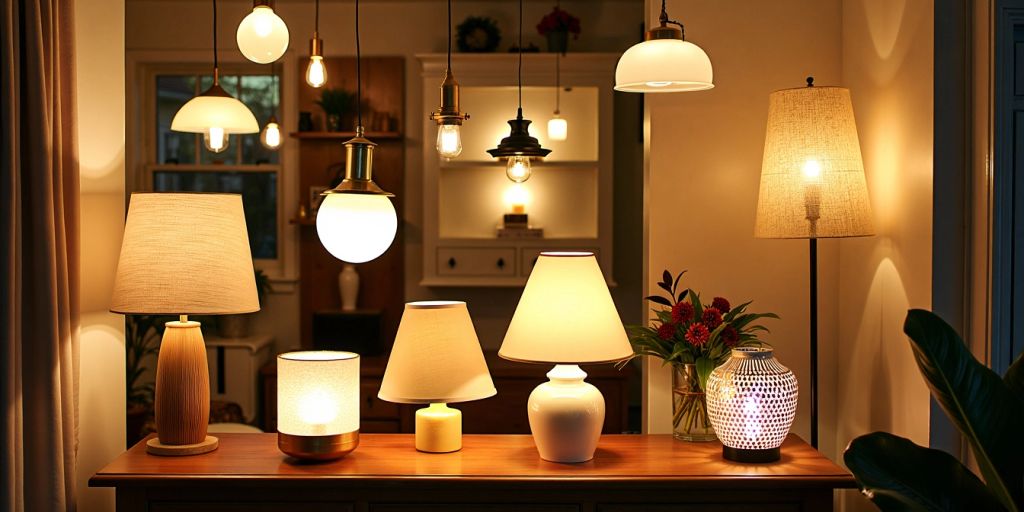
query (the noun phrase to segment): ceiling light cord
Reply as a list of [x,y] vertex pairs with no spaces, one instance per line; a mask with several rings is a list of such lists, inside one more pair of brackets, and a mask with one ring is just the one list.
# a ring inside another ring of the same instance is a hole
[[557,116],[560,112],[560,93],[561,89],[560,82],[560,59],[561,55],[560,52],[556,52],[556,104],[555,113]]
[[360,137],[363,130],[362,114],[361,77],[361,51],[360,42],[359,19],[359,0],[355,0],[355,29],[356,47],[357,87],[357,132]]
[[519,0],[519,16],[518,39],[518,118],[522,120],[522,54],[523,56],[522,40],[523,0]]
[[213,16],[212,20],[213,26],[213,51],[214,73],[214,85],[219,85],[219,79],[217,45],[217,5],[216,0],[212,0],[213,12]]
[[666,6],[666,0],[662,0],[661,11],[659,17],[659,21],[661,26],[666,26],[669,24],[677,25],[679,27],[682,34],[685,34],[685,30],[684,25],[680,22],[675,20],[671,20],[668,16]]
[[318,33],[319,21],[319,0],[315,0],[315,7],[314,30],[314,37],[317,37]]
[[447,5],[448,34],[447,47],[447,67],[450,72],[451,65],[452,43],[452,0],[448,0]]

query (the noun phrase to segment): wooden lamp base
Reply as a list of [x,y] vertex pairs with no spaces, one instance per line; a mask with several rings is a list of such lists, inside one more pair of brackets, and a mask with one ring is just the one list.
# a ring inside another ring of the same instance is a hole
[[147,442],[147,452],[155,455],[172,456],[182,456],[202,454],[217,449],[218,439],[207,435],[209,416],[210,392],[207,354],[199,322],[188,321],[186,315],[182,315],[179,321],[167,322],[159,352],[156,377],[155,416],[158,437]]

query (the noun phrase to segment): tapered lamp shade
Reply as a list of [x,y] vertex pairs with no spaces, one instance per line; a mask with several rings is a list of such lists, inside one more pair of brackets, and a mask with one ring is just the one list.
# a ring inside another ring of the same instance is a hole
[[135,193],[131,195],[110,310],[117,313],[146,314],[233,314],[259,311],[259,305],[241,197],[235,194],[177,193]]
[[580,364],[618,361],[630,357],[633,352],[601,270],[593,253],[579,252],[547,252],[540,255],[529,278],[498,354],[505,359],[532,362]]
[[402,403],[445,403],[469,401],[494,396],[496,392],[465,302],[443,301],[429,301],[406,304],[379,393],[380,399]]
[[864,236],[873,235],[873,222],[853,109],[848,88],[810,86],[776,91],[770,95],[768,118],[756,220],[755,235],[760,238],[818,238]]
[[220,129],[225,134],[237,134],[258,133],[260,130],[258,122],[252,112],[240,101],[229,95],[211,94],[202,94],[192,98],[179,109],[172,120],[171,131],[195,133],[207,133],[212,128]]
[[627,49],[620,58],[616,67],[614,89],[622,92],[656,93],[680,92],[705,90],[713,88],[713,68],[707,53],[700,47],[690,42],[678,39],[654,39],[638,43]]

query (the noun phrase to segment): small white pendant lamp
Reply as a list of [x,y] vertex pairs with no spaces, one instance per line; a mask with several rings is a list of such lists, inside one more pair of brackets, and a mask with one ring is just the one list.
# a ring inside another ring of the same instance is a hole
[[548,139],[554,141],[565,141],[567,138],[568,127],[567,120],[560,115],[560,94],[561,90],[560,75],[560,62],[561,54],[556,52],[556,103],[552,118],[548,120],[547,129]]
[[272,0],[254,0],[252,12],[241,21],[236,32],[236,40],[239,50],[248,60],[262,64],[270,63],[279,59],[288,48],[289,40],[289,32],[287,26],[281,18],[274,12]]
[[[651,93],[681,92],[707,90],[714,87],[712,65],[707,53],[697,45],[684,40],[683,27],[681,23],[668,18],[664,0],[662,0],[660,26],[647,31],[643,42],[633,45],[620,57],[616,69],[614,89],[622,92]],[[678,28],[669,25],[678,25]]]

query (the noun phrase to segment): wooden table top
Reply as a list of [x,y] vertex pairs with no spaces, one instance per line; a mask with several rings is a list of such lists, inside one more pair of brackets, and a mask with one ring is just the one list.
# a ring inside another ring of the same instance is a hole
[[188,457],[162,457],[146,454],[143,440],[91,477],[90,486],[101,487],[159,484],[196,480],[248,482],[275,481],[339,482],[357,480],[363,483],[403,480],[516,481],[551,481],[566,485],[576,482],[646,481],[708,487],[764,488],[778,486],[793,488],[854,488],[856,483],[851,475],[791,433],[782,448],[782,460],[767,464],[742,464],[723,460],[719,442],[691,443],[674,440],[671,435],[606,435],[602,437],[594,460],[579,464],[560,464],[541,460],[530,435],[465,435],[462,451],[445,454],[431,454],[415,451],[413,434],[362,434],[358,448],[343,459],[325,463],[300,463],[277,450],[276,433],[259,434],[218,434],[221,446],[212,453]]

